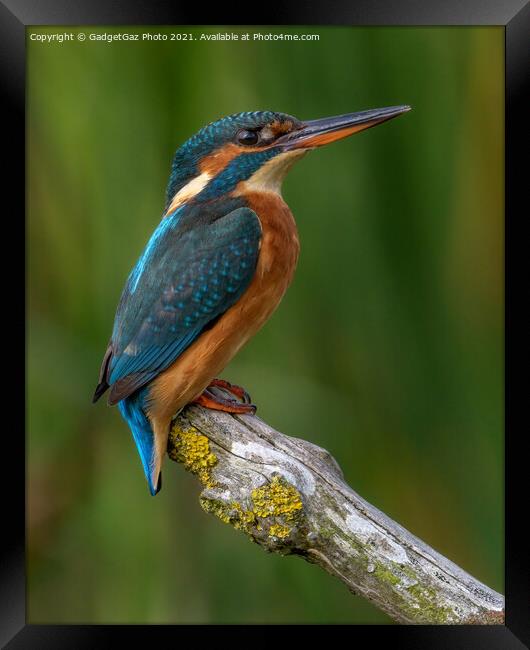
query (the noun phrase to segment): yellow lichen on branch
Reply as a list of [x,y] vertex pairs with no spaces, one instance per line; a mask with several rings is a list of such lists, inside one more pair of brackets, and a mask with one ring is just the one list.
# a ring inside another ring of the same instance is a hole
[[329,453],[309,442],[287,436],[274,430],[258,418],[247,416],[239,418],[194,406],[187,409],[175,419],[169,436],[168,455],[200,479],[203,487],[200,498],[202,508],[246,535],[268,551],[286,555],[295,554],[320,567],[346,584],[352,592],[366,597],[397,621],[404,623],[435,624],[502,624],[504,617],[504,598],[446,559],[364,500],[347,485],[339,466]]
[[212,468],[217,464],[217,457],[211,452],[209,439],[205,436],[199,433],[195,426],[183,431],[176,423],[170,431],[169,437],[168,454],[174,460],[183,464],[187,470],[196,475],[205,487],[215,487],[215,482],[212,478],[211,473]]
[[269,536],[283,539],[289,536],[291,529],[289,524],[293,522],[297,513],[302,510],[303,506],[300,496],[296,488],[283,479],[278,476],[273,476],[271,482],[252,491],[253,512],[257,517],[266,518],[274,517],[275,518],[281,517],[284,523],[276,522],[271,524],[269,530]]
[[303,508],[302,500],[296,488],[283,478],[275,474],[268,483],[252,490],[249,500],[250,504],[249,508],[235,501],[228,503],[213,499],[201,497],[201,505],[204,510],[216,516],[225,523],[231,524],[236,529],[243,530],[252,537],[258,537],[264,533],[270,538],[286,539],[292,532],[293,528],[299,521]]
[[[274,475],[269,482],[253,490],[250,495],[251,508],[246,508],[240,503],[233,501],[229,504],[220,503],[201,498],[201,504],[204,510],[216,515],[222,521],[251,534],[252,530],[259,531],[267,531],[268,537],[284,539],[289,536],[298,514],[303,508],[301,497],[295,487],[282,477]],[[184,429],[175,422],[169,433],[168,455],[174,460],[183,464],[186,469],[197,476],[205,488],[217,488],[217,482],[212,475],[212,470],[218,462],[216,455],[211,451],[209,439],[192,426]]]

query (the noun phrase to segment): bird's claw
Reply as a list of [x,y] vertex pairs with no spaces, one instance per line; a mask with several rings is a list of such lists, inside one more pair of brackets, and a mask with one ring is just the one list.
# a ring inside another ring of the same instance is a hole
[[[252,404],[250,396],[246,390],[239,386],[230,383],[221,379],[213,379],[203,393],[195,398],[192,402],[211,409],[232,413],[247,413],[254,414],[257,409],[256,405]],[[211,388],[221,388],[235,396],[237,399],[226,398],[212,392]]]
[[240,386],[232,384],[225,380],[219,379],[213,379],[208,386],[207,390],[213,387],[218,387],[222,388],[236,396],[246,404],[251,404],[252,400],[251,400],[250,396],[246,390]]

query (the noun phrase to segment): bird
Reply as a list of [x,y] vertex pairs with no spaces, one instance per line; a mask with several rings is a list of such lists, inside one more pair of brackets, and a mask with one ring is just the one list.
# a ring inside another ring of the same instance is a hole
[[[109,389],[108,405],[117,405],[134,438],[151,495],[161,490],[161,471],[172,419],[191,402],[230,413],[254,413],[256,408],[245,390],[217,377],[247,341],[253,337],[275,311],[290,284],[297,265],[300,246],[295,219],[281,195],[282,181],[291,167],[309,151],[380,124],[410,110],[407,104],[304,121],[285,113],[266,110],[236,113],[209,123],[179,147],[173,157],[162,217],[127,279],[117,307],[112,334],[103,359],[93,403]],[[225,388],[222,398],[214,386]]]

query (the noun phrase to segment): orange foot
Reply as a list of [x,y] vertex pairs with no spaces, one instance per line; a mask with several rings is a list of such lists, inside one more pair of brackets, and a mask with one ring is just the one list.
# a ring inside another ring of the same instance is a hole
[[[214,410],[218,410],[230,413],[249,413],[254,414],[257,408],[252,402],[249,395],[241,386],[233,385],[226,381],[221,379],[213,379],[203,393],[196,397],[192,402]],[[224,398],[211,392],[211,387],[220,387],[231,393],[239,399]]]

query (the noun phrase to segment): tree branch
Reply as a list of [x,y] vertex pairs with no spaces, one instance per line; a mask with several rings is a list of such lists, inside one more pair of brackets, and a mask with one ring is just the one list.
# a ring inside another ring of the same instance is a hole
[[279,433],[255,416],[235,416],[190,405],[174,421],[168,445],[169,456],[197,475],[203,486],[200,501],[203,508],[241,531],[267,550],[283,554],[296,554],[317,565],[346,584],[351,592],[364,596],[397,622],[425,624],[504,624],[504,598],[471,576],[361,498],[345,483],[340,467],[328,452],[309,442]]

